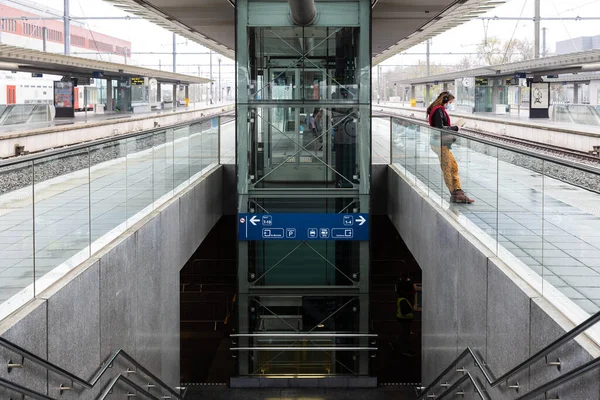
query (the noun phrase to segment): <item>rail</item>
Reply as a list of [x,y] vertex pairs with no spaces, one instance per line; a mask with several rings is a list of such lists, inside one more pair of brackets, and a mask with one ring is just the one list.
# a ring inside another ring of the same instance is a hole
[[[12,368],[24,368],[24,360],[28,360],[40,366],[61,376],[69,381],[71,386],[67,385],[61,384],[61,392],[73,390],[73,384],[77,384],[87,390],[93,389],[108,370],[112,368],[113,364],[119,357],[123,358],[133,365],[137,370],[127,370],[126,373],[131,373],[138,370],[153,381],[148,383],[146,390],[121,374],[114,378],[99,399],[104,399],[112,389],[119,381],[123,381],[130,386],[154,399],[159,399],[149,393],[150,389],[154,388],[158,385],[172,395],[177,399],[183,399],[188,390],[184,387],[182,393],[178,393],[132,357],[122,349],[116,351],[104,362],[102,367],[96,372],[90,380],[86,380],[46,360],[11,342],[4,338],[0,337],[0,346],[5,348],[19,355],[23,360],[20,364],[8,362],[9,373]],[[0,379],[0,385],[36,399],[53,399],[48,396],[1,378]]]
[[133,132],[96,140],[84,143],[71,145],[61,148],[43,151],[23,156],[7,158],[0,161],[0,168],[48,158],[70,153],[80,150],[96,147],[100,145],[132,138],[144,136],[154,133],[158,133],[167,130],[173,130],[183,128],[192,125],[210,121],[215,118],[224,118],[229,117],[234,119],[235,115],[231,110],[223,113],[207,116],[184,122],[175,124],[161,126],[154,128],[137,132]]
[[[0,320],[37,296],[67,272],[88,259],[105,245],[203,177],[209,174],[221,164],[221,146],[229,146],[229,142],[221,143],[222,127],[235,119],[233,115],[226,113],[199,118],[179,124],[160,127],[0,161],[0,232],[3,236],[16,238],[15,242],[0,249],[4,269],[21,268],[19,280],[10,278],[0,279]],[[21,261],[9,255],[19,251]]]
[[[598,174],[600,170],[596,167],[553,156],[532,151],[522,148],[508,145],[504,143],[490,140],[480,137],[476,137],[457,131],[446,132],[446,133],[468,140],[470,140],[512,152],[546,161],[571,168],[574,168],[589,173]],[[375,118],[381,117],[399,120],[404,120],[412,124],[434,130],[429,124],[418,119],[409,117],[396,115],[384,112],[380,112],[378,115],[372,116]],[[390,153],[393,148],[393,144],[390,143]],[[392,139],[392,135],[390,135],[390,142]],[[468,132],[468,129],[463,130]]]

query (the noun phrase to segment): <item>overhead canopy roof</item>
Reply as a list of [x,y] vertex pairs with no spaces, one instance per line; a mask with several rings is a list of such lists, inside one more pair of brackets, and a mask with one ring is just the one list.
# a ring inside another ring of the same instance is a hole
[[437,82],[452,82],[457,79],[468,77],[480,77],[484,78],[497,77],[507,77],[514,76],[515,73],[525,73],[529,75],[550,75],[562,73],[575,73],[585,71],[592,71],[596,70],[600,71],[600,50],[591,50],[583,52],[548,57],[499,65],[483,67],[473,69],[406,80],[399,81],[396,83],[413,85],[422,84],[429,84]]
[[[504,0],[372,0],[373,7],[372,18],[372,31],[373,37],[372,54],[374,65],[392,56],[443,32],[470,20],[506,2]],[[230,58],[235,58],[235,0],[104,0],[130,13],[142,17],[172,32],[201,44]],[[316,0],[317,8],[321,0]]]
[[156,78],[158,82],[189,84],[210,82],[209,79],[134,66],[100,61],[45,52],[2,44],[0,44],[0,69],[30,72],[37,72],[58,75],[92,77],[93,72],[102,72],[105,79],[115,79],[124,77],[139,76]]

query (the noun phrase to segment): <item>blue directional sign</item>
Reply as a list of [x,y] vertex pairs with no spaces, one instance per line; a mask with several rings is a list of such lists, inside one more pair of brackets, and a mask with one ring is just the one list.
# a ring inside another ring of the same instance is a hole
[[320,213],[311,214],[299,213],[289,213],[261,214],[241,213],[238,218],[238,240],[243,241],[284,240],[301,240],[305,241],[324,240],[346,240],[365,241],[369,240],[369,214],[342,214]]

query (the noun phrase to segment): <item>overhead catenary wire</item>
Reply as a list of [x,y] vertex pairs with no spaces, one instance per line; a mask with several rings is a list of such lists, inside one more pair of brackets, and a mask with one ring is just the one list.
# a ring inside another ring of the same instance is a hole
[[[514,28],[510,39],[506,46],[506,48],[504,54],[502,63],[506,63],[507,62],[506,58],[511,45],[514,38],[514,36],[519,25],[519,21],[517,21]],[[525,0],[525,1],[521,10],[520,17],[523,15],[526,6],[529,0]]]

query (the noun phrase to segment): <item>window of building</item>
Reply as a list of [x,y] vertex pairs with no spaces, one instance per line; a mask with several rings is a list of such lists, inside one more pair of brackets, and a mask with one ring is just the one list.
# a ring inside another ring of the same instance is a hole
[[86,47],[86,39],[83,37],[76,35],[71,35],[71,43],[73,46],[82,47]]

